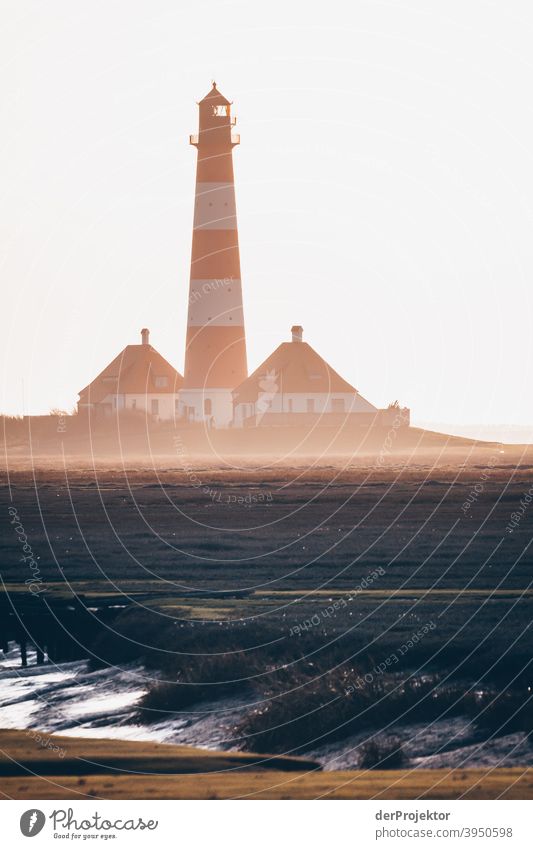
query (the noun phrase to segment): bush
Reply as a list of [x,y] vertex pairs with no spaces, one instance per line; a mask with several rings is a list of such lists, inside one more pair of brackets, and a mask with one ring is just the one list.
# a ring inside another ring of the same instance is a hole
[[299,750],[304,751],[366,729],[383,727],[397,721],[408,722],[431,721],[444,716],[464,712],[463,687],[439,689],[437,678],[399,680],[385,675],[367,681],[350,667],[343,666],[322,676],[304,679],[293,667],[288,681],[277,675],[274,680],[274,694],[270,694],[266,704],[246,717],[236,731],[244,737],[244,748],[261,752],[283,752]]
[[386,738],[375,738],[362,745],[360,749],[360,758],[358,766],[359,769],[378,769],[382,770],[391,769],[400,769],[404,767],[406,759],[399,738],[394,736]]
[[356,697],[347,695],[351,682],[356,676],[353,669],[341,668],[331,671],[320,677],[310,677],[308,669],[300,670],[293,667],[271,677],[270,683],[263,695],[268,699],[263,706],[254,710],[245,718],[237,730],[238,734],[244,736],[244,748],[261,752],[282,752],[308,748],[312,745],[319,745],[323,742],[345,736],[350,733],[360,711],[371,706],[372,700],[370,688],[358,691]]
[[198,702],[231,696],[243,690],[247,683],[246,674],[252,674],[251,665],[247,664],[241,652],[195,658],[192,664],[188,664],[186,658],[182,659],[182,667],[179,680],[175,682],[163,682],[152,685],[140,701],[136,719],[146,722],[155,722],[164,718],[164,714],[183,710]]
[[91,654],[88,667],[93,670],[110,665],[118,665],[135,661],[147,661],[152,651],[152,647],[165,637],[167,630],[167,626],[161,626],[161,617],[154,611],[129,609],[116,616],[112,623],[113,630],[112,639],[108,631],[99,635],[90,648]]
[[529,735],[533,734],[533,694],[527,691],[506,691],[498,693],[489,692],[473,698],[470,703],[470,711],[479,728],[494,735],[501,734],[507,734],[522,731]]

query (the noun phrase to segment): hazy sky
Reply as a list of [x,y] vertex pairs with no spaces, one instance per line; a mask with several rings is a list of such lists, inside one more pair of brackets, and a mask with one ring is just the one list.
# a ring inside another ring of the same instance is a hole
[[14,0],[0,3],[2,75],[1,255],[4,287],[2,333],[2,412],[20,413],[36,413],[74,406],[78,393],[126,344],[139,342],[141,326],[150,327],[152,344],[181,371],[183,367],[196,153],[187,136],[197,129],[197,104],[215,78],[222,93],[233,101],[242,143],[234,155],[249,366],[255,368],[297,323],[304,325],[306,339],[371,401],[380,407],[397,398],[412,409],[414,421],[533,424],[533,167],[532,72],[533,8],[530,3],[465,0],[390,2],[177,2],[149,0]]

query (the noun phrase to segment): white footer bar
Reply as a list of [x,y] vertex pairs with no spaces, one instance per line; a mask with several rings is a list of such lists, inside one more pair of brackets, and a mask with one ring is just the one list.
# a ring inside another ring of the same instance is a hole
[[[172,846],[261,849],[277,849],[282,846],[323,847],[351,847],[358,849],[374,846],[385,847],[433,847],[472,846],[522,848],[533,846],[532,801],[331,801],[166,801],[156,800],[32,801],[4,800],[0,809],[2,822],[2,843],[5,847],[64,845],[156,846],[160,849]],[[35,837],[35,844],[27,844],[30,837]]]

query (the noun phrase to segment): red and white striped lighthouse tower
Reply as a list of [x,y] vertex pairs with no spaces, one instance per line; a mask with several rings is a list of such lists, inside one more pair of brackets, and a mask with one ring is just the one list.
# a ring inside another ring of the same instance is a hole
[[231,133],[235,120],[230,113],[231,103],[221,95],[213,82],[212,90],[199,103],[199,133],[189,138],[198,151],[186,347],[184,383],[179,395],[183,412],[189,420],[204,421],[224,428],[231,422],[233,415],[232,390],[247,377],[247,368],[232,152],[240,137]]

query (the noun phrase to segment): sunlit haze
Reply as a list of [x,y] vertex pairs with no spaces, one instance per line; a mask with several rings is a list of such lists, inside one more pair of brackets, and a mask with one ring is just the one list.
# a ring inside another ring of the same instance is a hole
[[521,435],[532,431],[533,184],[531,100],[533,11],[518,21],[511,5],[453,2],[432,5],[430,17],[426,1],[388,3],[111,2],[18,2],[2,2],[1,54],[3,59],[2,260],[4,291],[1,412],[15,414],[74,408],[79,392],[127,344],[140,342],[140,328],[150,327],[152,345],[183,372],[196,158],[187,138],[197,130],[197,102],[209,91],[213,79],[232,104],[241,140],[234,159],[249,370],[253,369],[300,324],[306,341],[378,408],[396,399],[411,409],[413,424],[453,423],[456,431],[473,426],[521,426]]

